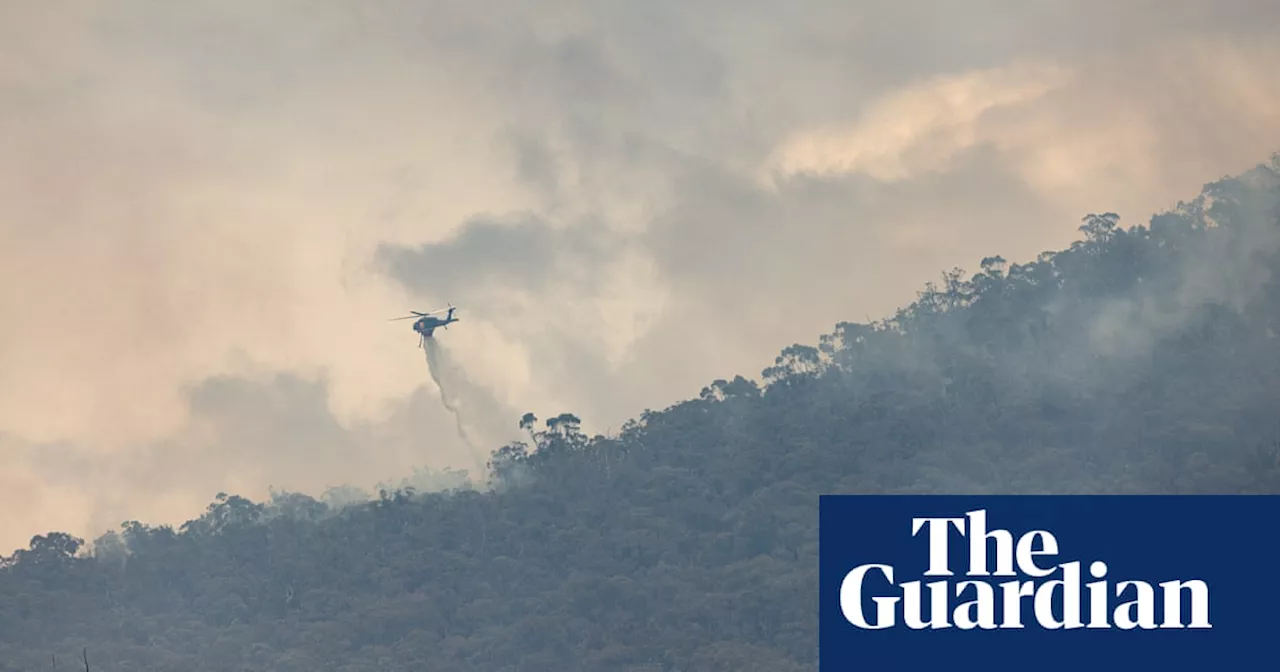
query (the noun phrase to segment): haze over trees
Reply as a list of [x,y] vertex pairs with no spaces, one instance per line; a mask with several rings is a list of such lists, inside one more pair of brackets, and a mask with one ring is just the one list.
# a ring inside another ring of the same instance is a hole
[[1111,212],[1084,216],[1077,243],[1024,264],[988,256],[974,273],[950,271],[890,319],[870,324],[842,322],[815,343],[787,346],[757,381],[740,376],[712,382],[694,399],[638,416],[615,437],[587,436],[573,413],[515,418],[529,439],[496,449],[491,463],[492,491],[390,489],[366,503],[281,492],[265,503],[221,493],[202,515],[175,529],[131,521],[91,545],[62,532],[39,535],[0,568],[0,670],[34,669],[88,650],[98,670],[650,670],[780,672],[814,669],[817,653],[817,496],[824,493],[1280,493],[1280,215],[1280,160],[1241,175],[1208,184],[1199,196],[1132,228]]

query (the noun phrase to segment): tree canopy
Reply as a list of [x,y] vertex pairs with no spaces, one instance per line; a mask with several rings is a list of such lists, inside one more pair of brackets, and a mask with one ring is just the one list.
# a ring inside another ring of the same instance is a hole
[[817,500],[824,493],[1270,493],[1280,491],[1280,216],[1280,161],[1207,185],[1198,197],[1127,229],[1113,212],[1084,216],[1077,243],[1024,264],[987,256],[974,274],[952,270],[891,317],[874,323],[841,322],[815,343],[786,346],[758,381],[742,376],[712,382],[694,399],[639,414],[615,436],[586,436],[574,413],[513,418],[529,439],[498,448],[490,461],[492,488],[419,492],[407,487],[384,490],[374,501],[350,503],[280,492],[264,503],[223,492],[202,515],[176,528],[129,521],[91,544],[59,531],[40,536],[0,564],[0,670],[28,670],[88,651],[101,669],[306,671],[625,670],[783,672],[813,669],[817,656]]

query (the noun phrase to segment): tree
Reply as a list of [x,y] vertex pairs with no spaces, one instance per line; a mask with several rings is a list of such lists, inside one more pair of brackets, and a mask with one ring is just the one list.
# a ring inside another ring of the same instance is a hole
[[[1207,186],[1201,197],[1153,219],[1151,227],[1120,228],[1105,214],[1086,224],[1085,241],[1005,269],[1003,259],[988,256],[970,281],[953,271],[887,319],[867,324],[840,322],[813,347],[799,343],[783,350],[761,384],[740,376],[712,381],[695,398],[630,418],[617,438],[583,436],[578,415],[561,412],[542,423],[530,412],[518,424],[530,436],[491,453],[489,491],[389,485],[375,502],[355,491],[340,498],[274,494],[265,505],[221,492],[202,514],[179,528],[123,523],[124,553],[104,536],[87,557],[80,540],[62,533],[43,534],[0,566],[0,670],[48,666],[50,653],[95,648],[104,666],[141,670],[380,670],[813,669],[818,642],[813,603],[817,580],[817,498],[821,493],[996,492],[1009,493],[1280,492],[1274,404],[1280,388],[1280,282],[1246,280],[1280,277],[1280,250],[1254,244],[1279,223],[1265,215],[1280,199],[1280,176],[1266,167],[1256,174]],[[1117,355],[1102,332],[1144,344],[1140,356]]]

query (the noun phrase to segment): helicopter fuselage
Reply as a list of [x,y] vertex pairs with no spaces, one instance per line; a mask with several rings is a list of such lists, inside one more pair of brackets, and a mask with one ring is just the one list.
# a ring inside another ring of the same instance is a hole
[[428,316],[415,321],[412,326],[413,330],[425,337],[431,337],[436,328],[443,327],[450,323],[458,321],[458,319],[451,316],[443,319]]
[[417,317],[412,324],[412,329],[420,335],[420,345],[425,346],[425,340],[431,337],[436,329],[442,327],[446,329],[448,324],[459,321],[454,315],[456,308],[450,304],[446,315],[443,319],[427,313],[411,311],[412,315],[392,319],[392,321]]

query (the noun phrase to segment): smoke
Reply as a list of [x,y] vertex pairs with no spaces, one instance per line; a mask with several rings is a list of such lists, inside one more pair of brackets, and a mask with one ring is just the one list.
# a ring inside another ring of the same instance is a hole
[[[773,3],[646,3],[556,3],[552,9],[507,3],[481,13],[468,2],[388,3],[353,17],[350,2],[272,3],[268,10],[242,3],[48,3],[0,2],[0,63],[0,112],[0,208],[0,312],[23,317],[0,325],[0,543],[51,530],[80,531],[130,518],[181,522],[216,492],[264,493],[269,485],[313,492],[346,480],[368,483],[427,461],[433,468],[471,463],[477,449],[458,439],[432,385],[404,361],[405,334],[384,322],[407,304],[448,299],[475,306],[464,341],[441,339],[466,371],[441,378],[472,442],[487,453],[483,418],[461,386],[472,381],[513,406],[571,411],[601,429],[695,393],[710,379],[755,371],[787,344],[809,340],[841,318],[890,314],[940,269],[997,253],[1016,261],[1069,243],[1081,214],[1107,210],[1132,221],[1197,189],[1209,176],[1239,170],[1280,139],[1277,3],[1186,1],[1170,12],[1152,2],[978,3],[921,13],[896,2],[816,3],[799,12]],[[1130,351],[1129,326],[1152,312],[1141,303],[1117,305],[1097,326],[1101,344]],[[378,268],[384,249],[404,251],[389,271]],[[515,429],[515,416],[494,412],[494,427]]]
[[514,438],[514,432],[499,430],[505,423],[515,427],[517,414],[507,409],[485,389],[471,382],[465,371],[433,337],[424,338],[424,348],[429,371],[440,392],[442,404],[454,416],[458,436],[469,447],[477,476],[483,476],[488,456],[501,445]]
[[1162,220],[1184,219],[1193,223],[1198,231],[1228,226],[1231,235],[1204,236],[1181,243],[1187,247],[1180,266],[1173,269],[1171,297],[1164,299],[1158,282],[1150,282],[1106,306],[1092,326],[1093,345],[1105,355],[1129,357],[1147,352],[1156,341],[1186,327],[1199,317],[1206,306],[1223,305],[1241,314],[1260,296],[1271,277],[1270,268],[1280,243],[1280,153],[1267,165],[1259,165],[1239,176],[1208,185],[1198,198],[1156,219],[1156,235],[1160,235]]

